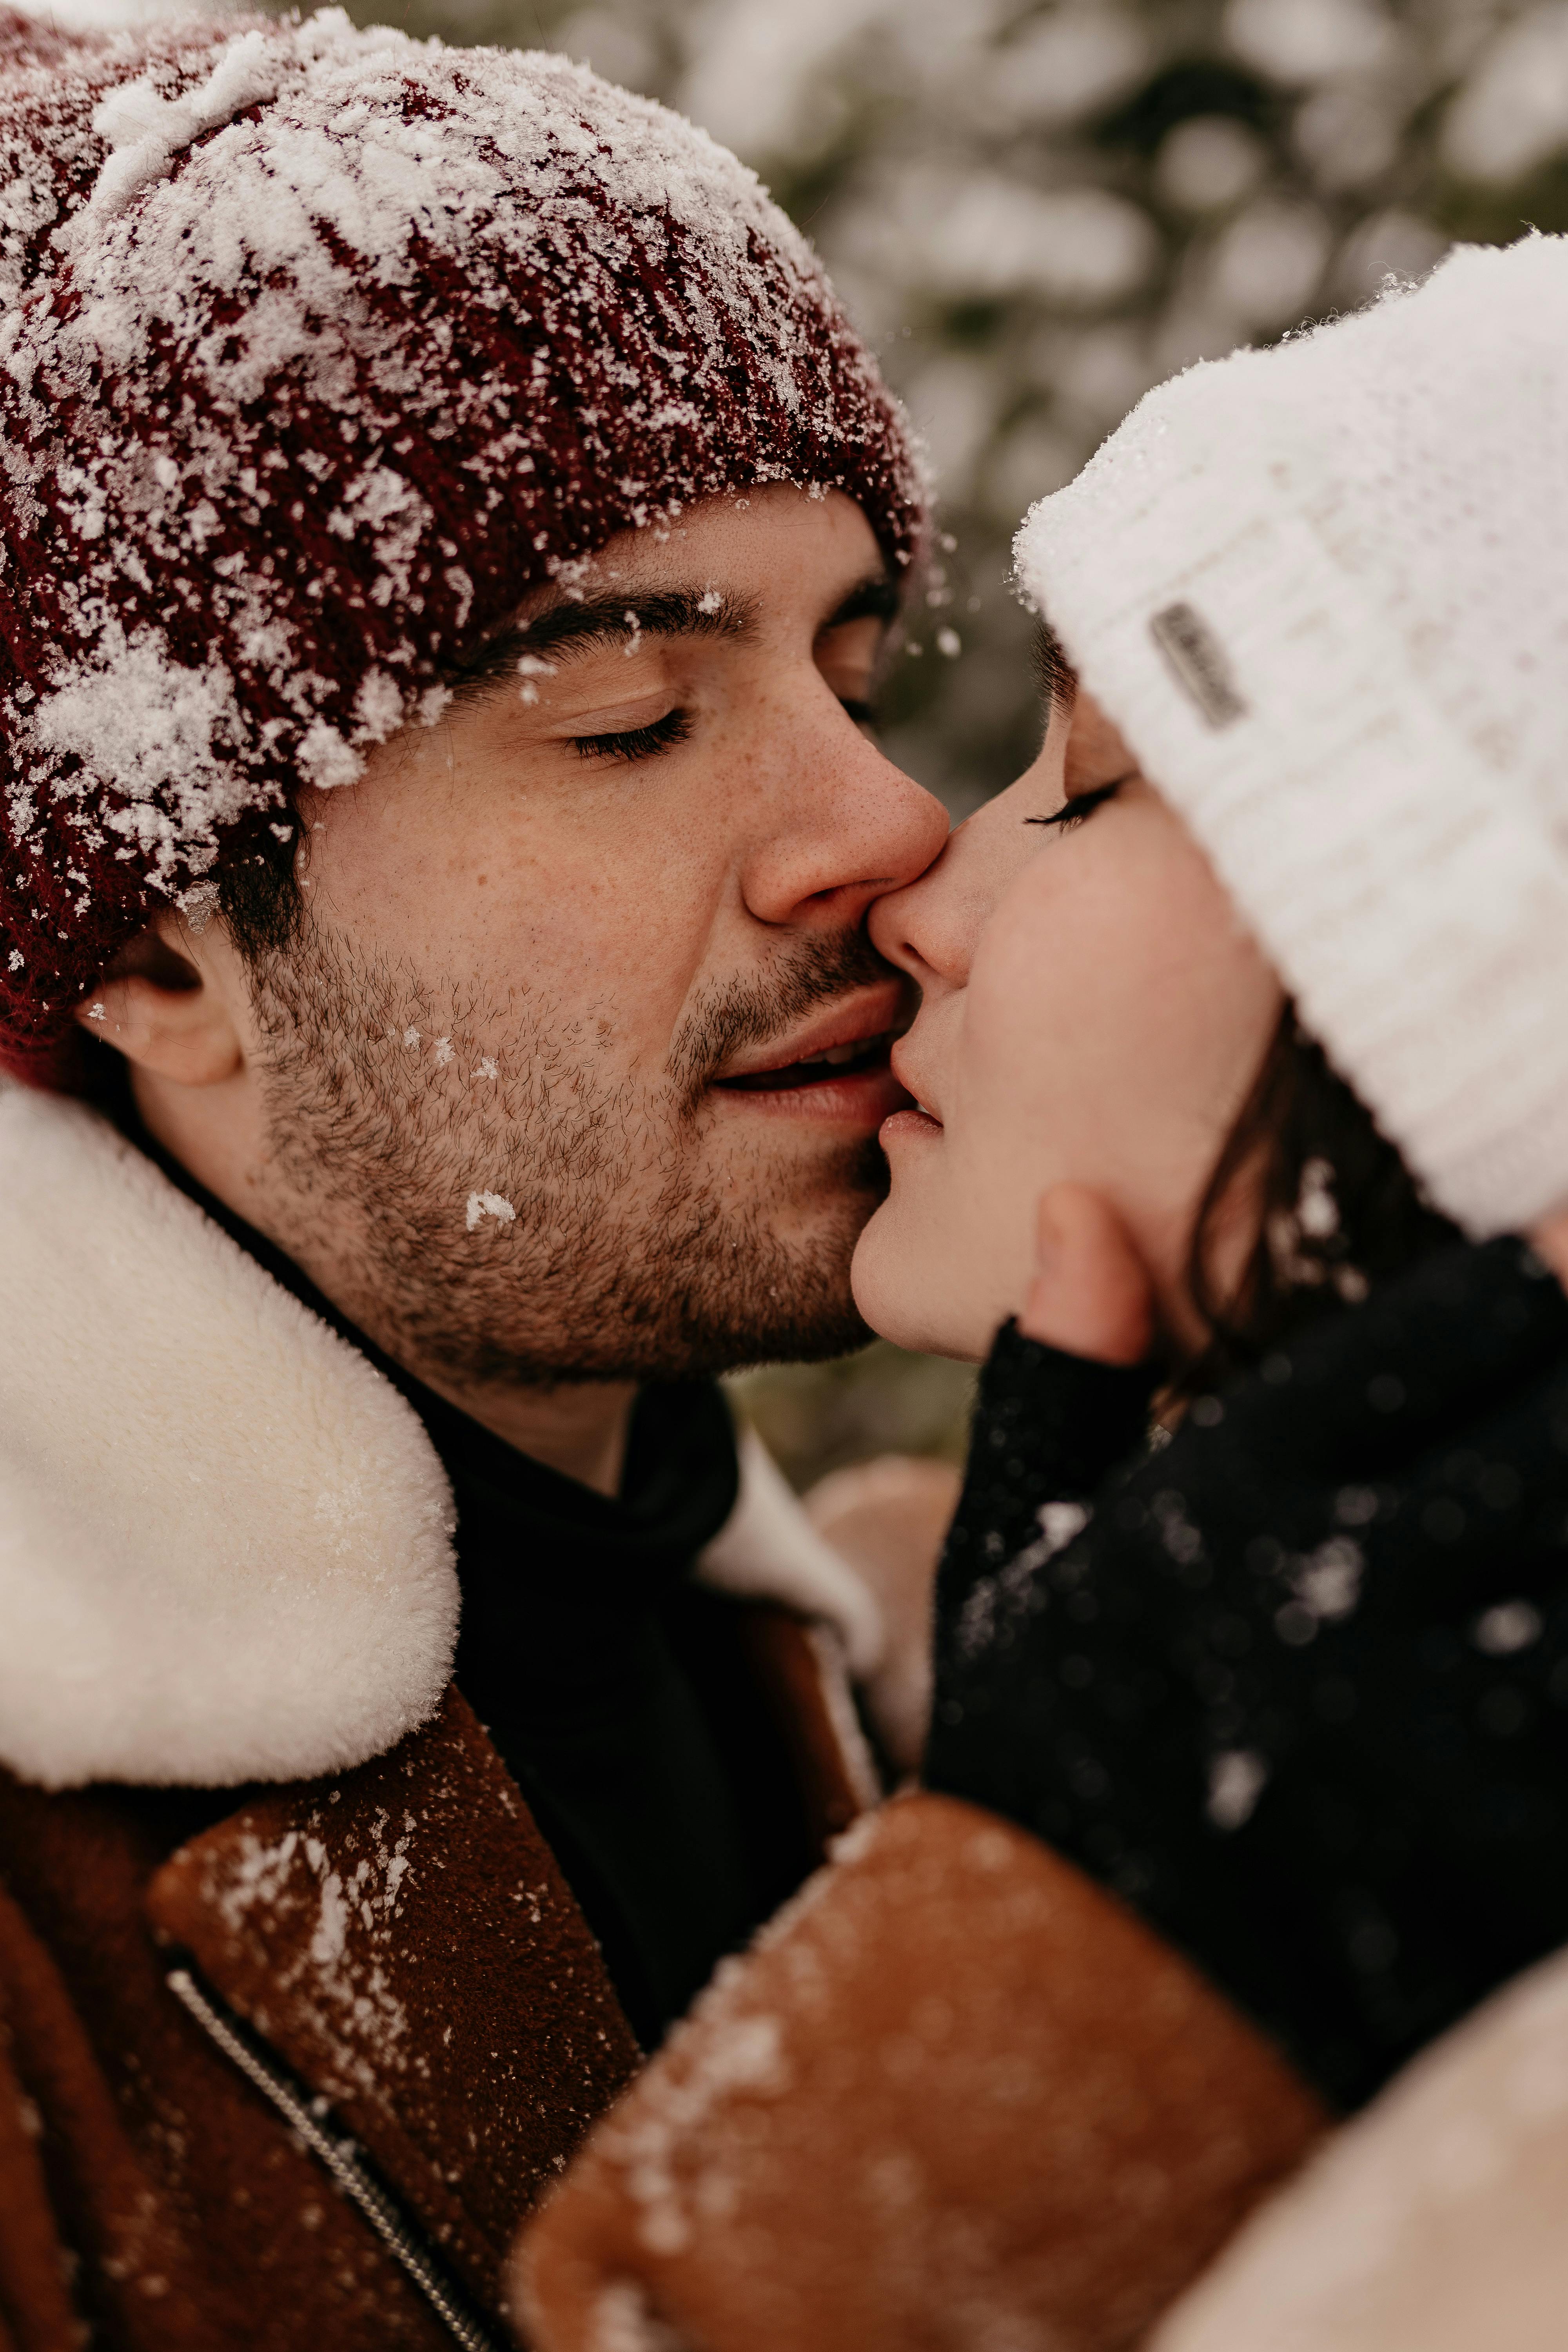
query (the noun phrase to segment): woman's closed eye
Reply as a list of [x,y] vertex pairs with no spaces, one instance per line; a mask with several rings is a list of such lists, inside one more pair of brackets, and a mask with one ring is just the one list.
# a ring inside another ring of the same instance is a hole
[[1047,814],[1024,819],[1025,824],[1058,827],[1065,830],[1081,823],[1096,809],[1115,796],[1130,777],[1121,776],[1094,788],[1069,795],[1058,809]]

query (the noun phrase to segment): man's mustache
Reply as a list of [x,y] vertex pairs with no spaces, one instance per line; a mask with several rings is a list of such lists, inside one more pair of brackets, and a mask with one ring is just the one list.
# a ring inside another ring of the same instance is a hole
[[773,970],[753,977],[736,978],[712,992],[683,1019],[672,1041],[668,1069],[685,1116],[694,1114],[707,1087],[734,1055],[780,1039],[816,1009],[861,987],[883,983],[898,974],[877,952],[862,930],[816,942],[799,942],[781,950]]

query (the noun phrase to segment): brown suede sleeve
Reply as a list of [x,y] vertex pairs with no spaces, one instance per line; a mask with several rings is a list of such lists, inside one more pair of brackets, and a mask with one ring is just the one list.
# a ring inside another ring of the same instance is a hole
[[[871,1761],[854,1719],[849,1686],[828,1636],[782,1608],[751,1604],[737,1609],[738,1636],[759,1697],[783,1743],[800,1794],[811,1850],[817,1857],[879,1795]],[[830,1676],[840,1683],[845,1720],[837,1719],[830,1697]]]
[[1108,1895],[1026,1833],[955,1801],[923,1793],[897,1801],[863,1823],[744,1960],[731,1964],[604,2124],[520,2243],[512,2289],[538,2352],[584,2352],[652,2314],[700,2352],[967,2352],[982,2343],[1048,2345],[1053,2352],[1113,2352],[1133,2344],[1268,2186],[1295,2166],[1328,2118],[1278,2053],[1179,1957]]

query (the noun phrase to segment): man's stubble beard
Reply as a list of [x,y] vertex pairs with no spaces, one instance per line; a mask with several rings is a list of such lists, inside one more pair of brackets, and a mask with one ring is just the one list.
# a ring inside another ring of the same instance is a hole
[[[869,1336],[851,1300],[848,1266],[861,1228],[887,1191],[886,1161],[874,1138],[768,1158],[768,1123],[760,1116],[732,1198],[703,1165],[701,1143],[715,1120],[706,1080],[736,1051],[775,1036],[811,1010],[887,971],[860,935],[782,951],[770,973],[710,996],[677,1030],[667,1071],[652,1087],[604,1075],[589,1040],[600,1032],[600,1010],[558,1018],[535,996],[497,1003],[384,957],[363,958],[307,917],[292,946],[253,965],[268,1155],[265,1212],[272,1234],[365,1332],[405,1368],[465,1386],[689,1377],[767,1360],[818,1360],[859,1348]],[[481,1202],[471,1229],[469,1202],[487,1193],[514,1210],[510,1222]]]

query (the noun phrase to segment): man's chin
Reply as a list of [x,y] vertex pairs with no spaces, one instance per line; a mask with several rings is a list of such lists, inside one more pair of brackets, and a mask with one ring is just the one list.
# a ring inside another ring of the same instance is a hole
[[396,1254],[365,1250],[364,1288],[376,1308],[364,1326],[401,1361],[468,1386],[556,1387],[584,1382],[690,1381],[762,1363],[823,1361],[860,1349],[872,1338],[852,1297],[849,1269],[858,1239],[887,1188],[886,1162],[873,1142],[798,1162],[748,1195],[735,1167],[690,1174],[633,1215],[589,1214],[558,1215],[552,1230],[515,1181],[510,1192],[517,1212],[509,1223],[455,1242],[448,1217]]
[[858,1352],[875,1339],[847,1292],[837,1311],[781,1319],[773,1324],[728,1335],[714,1335],[709,1360],[694,1363],[687,1377],[715,1375],[775,1364],[827,1362]]
[[731,1251],[730,1266],[711,1269],[709,1280],[694,1285],[680,1316],[679,1330],[667,1326],[656,1362],[647,1361],[643,1376],[671,1378],[707,1376],[771,1363],[826,1361],[858,1351],[874,1338],[854,1300],[849,1268],[858,1236],[875,1202],[844,1203],[836,1221],[770,1239],[768,1247]]
[[[706,1223],[700,1235],[689,1229],[677,1280],[668,1253],[662,1253],[662,1279],[627,1282],[619,1332],[607,1349],[619,1357],[618,1376],[664,1380],[705,1377],[767,1363],[826,1361],[859,1350],[874,1338],[856,1305],[849,1270],[858,1237],[887,1191],[886,1163],[874,1143],[868,1151],[840,1152],[808,1196],[777,1200]],[[648,1251],[643,1267],[651,1273],[654,1252]]]
[[875,1339],[855,1305],[848,1285],[847,1258],[831,1282],[816,1275],[796,1286],[779,1285],[764,1304],[744,1291],[727,1296],[712,1289],[664,1315],[641,1318],[616,1329],[606,1321],[547,1360],[533,1352],[494,1352],[485,1369],[486,1378],[553,1386],[581,1381],[678,1381],[710,1378],[766,1364],[826,1362],[858,1351]]

